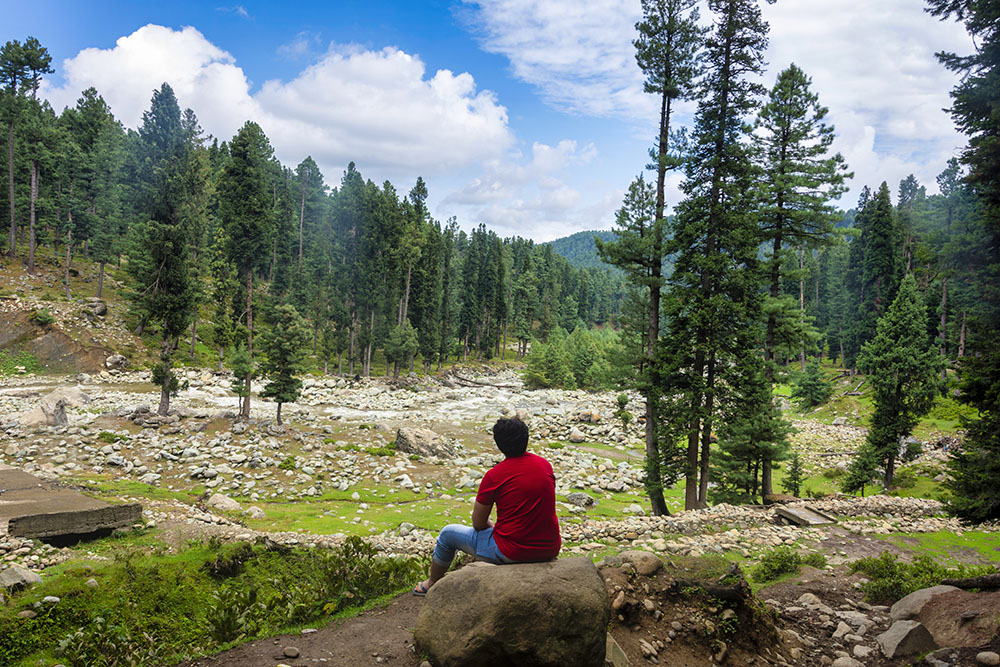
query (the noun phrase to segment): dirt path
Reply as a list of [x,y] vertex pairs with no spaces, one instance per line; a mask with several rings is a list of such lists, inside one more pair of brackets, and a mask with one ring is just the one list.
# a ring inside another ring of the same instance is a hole
[[[293,667],[308,665],[327,664],[339,667],[367,667],[375,665],[390,667],[418,667],[421,661],[414,649],[412,633],[423,599],[406,593],[393,600],[389,605],[368,610],[359,616],[334,622],[309,634],[285,635],[254,641],[216,655],[184,663],[178,667],[274,667],[281,664]],[[294,647],[300,652],[297,658],[285,657],[284,652],[287,647]]]

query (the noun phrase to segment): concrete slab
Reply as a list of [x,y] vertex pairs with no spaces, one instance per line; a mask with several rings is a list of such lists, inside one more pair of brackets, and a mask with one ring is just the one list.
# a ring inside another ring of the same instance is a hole
[[35,538],[67,538],[112,530],[116,528],[129,526],[139,520],[141,513],[141,505],[114,505],[86,496],[79,492],[39,478],[16,468],[0,467],[0,534],[5,532],[13,536]]
[[836,523],[836,519],[826,514],[814,509],[802,506],[783,506],[775,507],[776,514],[789,523],[804,526],[826,525]]

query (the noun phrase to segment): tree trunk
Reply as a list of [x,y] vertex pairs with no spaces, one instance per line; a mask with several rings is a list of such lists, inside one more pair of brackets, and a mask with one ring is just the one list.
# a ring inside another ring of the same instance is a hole
[[64,272],[65,292],[67,301],[71,301],[70,284],[69,280],[70,276],[70,266],[72,242],[72,214],[71,210],[68,214],[68,220],[69,226],[67,230],[66,252]]
[[[948,277],[945,277],[942,282],[941,314],[939,331],[940,343],[940,353],[943,361],[947,362],[947,346],[946,342],[947,328],[946,330],[947,320]],[[946,379],[947,369],[946,363],[942,365],[940,378],[943,383]]]
[[[805,292],[804,269],[804,246],[799,246],[800,296],[800,325],[804,331],[805,317],[804,296]],[[804,373],[806,366],[805,340],[800,341],[800,370]]]
[[282,412],[282,403],[278,401],[277,405],[276,420],[277,425],[280,426],[282,425],[281,410]]
[[304,184],[300,184],[301,188],[301,196],[300,213],[298,247],[298,266],[301,267],[303,256],[303,237],[304,215],[305,193],[305,188]]
[[[246,283],[247,287],[246,304],[248,337],[247,340],[247,347],[251,360],[253,349],[253,326],[252,303],[252,268],[248,268],[246,272]],[[246,395],[243,404],[241,416],[244,420],[249,420],[250,414],[250,406],[252,373],[248,373],[245,378],[245,385]]]
[[965,351],[966,329],[966,311],[963,310],[962,315],[960,331],[959,344],[957,356],[959,358],[963,358]]
[[224,346],[220,345],[218,348],[218,363],[217,369],[220,373],[223,371],[224,353]]
[[8,239],[9,243],[8,254],[10,257],[14,257],[16,250],[16,234],[17,230],[15,214],[14,159],[14,147],[15,143],[14,128],[14,120],[12,115],[9,125],[8,152],[8,181],[9,187],[8,192],[9,196],[8,200],[9,204],[9,234]]
[[99,300],[102,296],[105,268],[105,262],[101,261],[99,264],[99,273],[98,286],[96,295]]
[[710,450],[713,420],[711,416],[714,408],[714,381],[716,360],[714,350],[709,356],[707,368],[706,380],[705,411],[706,416],[702,424],[702,432],[699,475],[698,508],[708,507],[707,498],[707,493],[710,471]]
[[171,361],[169,349],[171,344],[170,341],[164,341],[161,357],[164,373],[161,387],[160,402],[158,407],[157,414],[161,416],[166,416],[169,410],[170,404],[170,388],[172,377]]
[[342,351],[338,353],[338,368],[337,372],[338,376],[342,375],[342,363],[343,351]]
[[192,323],[191,334],[190,347],[189,356],[191,360],[195,359],[195,352],[197,324],[198,319],[196,315]]
[[29,218],[29,248],[27,273],[33,274],[35,269],[35,256],[36,236],[35,232],[36,214],[36,203],[38,195],[38,169],[35,160],[31,161],[30,178],[30,195]]

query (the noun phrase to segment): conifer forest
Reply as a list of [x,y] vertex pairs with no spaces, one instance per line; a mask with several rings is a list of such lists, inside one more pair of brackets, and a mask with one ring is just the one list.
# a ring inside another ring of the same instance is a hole
[[[872,168],[842,151],[819,74],[770,56],[769,0],[634,0],[642,8],[627,49],[646,117],[627,126],[648,148],[627,174],[605,174],[626,183],[590,229],[568,219],[561,239],[543,225],[457,215],[438,220],[434,169],[407,182],[375,181],[362,172],[392,174],[362,153],[331,170],[317,151],[288,160],[264,119],[249,117],[231,137],[209,134],[217,109],[192,104],[168,77],[151,90],[139,123],[129,123],[98,86],[81,89],[74,104],[53,106],[54,46],[29,35],[0,34],[0,216],[0,481],[7,465],[112,502],[144,502],[146,524],[183,517],[233,529],[223,538],[175,534],[198,569],[170,560],[176,545],[153,548],[149,532],[120,537],[129,547],[93,547],[116,582],[157,581],[156,567],[185,583],[166,598],[104,579],[79,595],[122,596],[149,618],[174,620],[134,626],[112,606],[95,611],[45,579],[64,616],[0,586],[0,664],[171,664],[307,625],[411,587],[425,573],[434,537],[452,514],[464,521],[483,472],[499,461],[489,431],[500,413],[529,423],[532,448],[553,462],[563,553],[599,559],[631,547],[695,558],[714,551],[752,572],[753,590],[804,566],[870,577],[854,587],[875,604],[891,604],[916,588],[995,574],[996,546],[968,546],[986,556],[948,571],[905,556],[887,584],[888,557],[832,546],[822,562],[797,552],[819,527],[750,543],[756,520],[743,507],[811,501],[828,514],[871,501],[935,503],[917,508],[939,528],[911,529],[959,549],[957,525],[989,543],[1000,519],[1000,1],[918,0],[924,17],[965,32],[972,49],[934,54],[934,67],[955,77],[946,114],[962,138],[949,157],[901,179],[894,163],[868,182]],[[509,42],[472,20],[493,5],[470,1],[453,15],[492,57],[508,55]],[[851,528],[863,510],[843,510],[843,541],[909,526],[906,503],[877,514],[877,527]],[[0,533],[0,566],[20,554],[41,553],[27,568],[69,561],[65,577],[85,577],[74,554],[26,550]],[[564,184],[540,166],[546,147],[532,137],[534,154],[511,180],[561,192]],[[99,397],[46,404],[37,423],[25,420],[37,397],[64,385]],[[713,665],[745,650],[721,619],[709,642]],[[644,613],[640,602],[617,602],[610,632]],[[474,84],[443,69],[433,79],[436,95]],[[583,169],[596,149],[563,143],[567,164]],[[514,57],[507,71],[542,89],[544,76]],[[651,650],[626,645],[635,665],[668,648],[651,640]],[[707,543],[696,543],[683,516],[704,518]],[[575,91],[547,89],[539,99],[556,106]],[[216,18],[253,17],[242,7],[216,9]],[[500,103],[486,90],[468,108]],[[297,535],[276,547],[268,532]],[[425,437],[440,450],[406,447]],[[508,210],[531,211],[527,194]],[[500,184],[484,200],[506,197]]]

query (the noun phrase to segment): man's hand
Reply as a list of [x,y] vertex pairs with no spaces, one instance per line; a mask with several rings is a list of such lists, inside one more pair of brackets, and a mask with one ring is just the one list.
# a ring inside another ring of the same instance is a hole
[[493,508],[493,504],[488,505],[484,505],[474,500],[474,506],[472,514],[472,525],[475,530],[483,530],[493,525],[489,518]]

